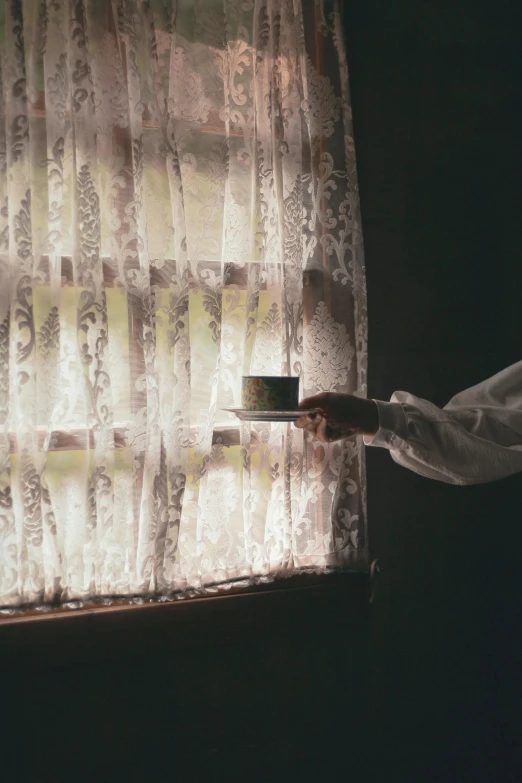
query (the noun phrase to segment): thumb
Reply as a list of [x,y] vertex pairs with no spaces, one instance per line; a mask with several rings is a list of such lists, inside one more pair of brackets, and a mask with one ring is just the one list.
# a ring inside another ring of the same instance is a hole
[[322,393],[320,394],[314,395],[306,398],[299,402],[298,407],[299,410],[303,410],[317,408],[324,409],[327,402],[327,393]]
[[322,442],[328,442],[329,439],[327,431],[328,425],[328,421],[325,417],[320,419],[315,435],[316,439]]

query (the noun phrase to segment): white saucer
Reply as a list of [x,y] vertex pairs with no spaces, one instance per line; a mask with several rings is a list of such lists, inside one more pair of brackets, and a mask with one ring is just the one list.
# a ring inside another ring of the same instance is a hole
[[259,422],[291,422],[295,421],[304,415],[317,412],[319,409],[314,409],[287,411],[281,411],[271,410],[265,411],[230,408],[226,408],[222,410],[235,414],[241,421],[248,422],[248,421]]

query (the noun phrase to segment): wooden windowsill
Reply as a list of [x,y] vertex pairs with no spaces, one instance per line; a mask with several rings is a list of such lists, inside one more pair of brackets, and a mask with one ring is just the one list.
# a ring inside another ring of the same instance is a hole
[[369,584],[370,576],[368,572],[350,571],[334,571],[326,574],[306,573],[297,574],[287,577],[277,578],[270,582],[243,587],[244,580],[237,580],[240,584],[236,586],[232,583],[217,587],[216,592],[191,596],[165,601],[159,599],[145,599],[140,603],[134,603],[132,598],[125,600],[124,598],[116,599],[120,603],[106,604],[95,602],[86,602],[81,608],[75,609],[64,606],[59,606],[45,610],[28,609],[22,613],[0,615],[0,629],[5,626],[84,618],[124,612],[134,612],[138,613],[171,610],[184,606],[212,602],[222,599],[242,599],[259,595],[314,588],[338,586],[352,586],[356,592],[369,595]]
[[179,662],[200,659],[210,666],[215,655],[234,655],[237,649],[267,650],[267,639],[272,655],[283,654],[289,637],[300,638],[305,645],[316,635],[349,633],[363,639],[370,615],[369,595],[370,579],[367,573],[338,572],[325,575],[301,575],[250,589],[210,597],[206,596],[169,603],[150,603],[139,606],[89,607],[79,610],[62,610],[35,616],[29,614],[0,620],[0,665],[7,676],[22,676],[27,671],[43,673],[50,670],[82,671],[80,667],[113,666],[117,669],[133,660],[137,669],[157,666],[159,678],[164,666],[177,666]]

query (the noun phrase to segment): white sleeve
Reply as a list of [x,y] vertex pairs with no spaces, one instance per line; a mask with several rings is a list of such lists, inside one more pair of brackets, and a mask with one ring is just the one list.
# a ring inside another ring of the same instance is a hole
[[458,485],[477,484],[496,480],[522,471],[522,362],[518,362],[489,379],[457,395],[442,409],[427,401],[405,392],[396,392],[389,403],[376,400],[379,416],[379,430],[373,438],[365,438],[365,444],[389,448],[393,460],[423,476]]

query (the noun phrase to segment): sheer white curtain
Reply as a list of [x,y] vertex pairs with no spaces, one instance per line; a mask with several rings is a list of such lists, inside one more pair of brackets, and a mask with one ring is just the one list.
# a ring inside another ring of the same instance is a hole
[[234,579],[253,579],[308,568],[367,567],[364,463],[359,442],[349,441],[324,447],[288,424],[240,424],[222,408],[239,405],[242,374],[300,375],[302,396],[326,389],[366,395],[366,295],[347,68],[338,5],[327,0],[3,0],[0,21],[1,114],[0,125],[0,607],[134,595],[173,595]]

